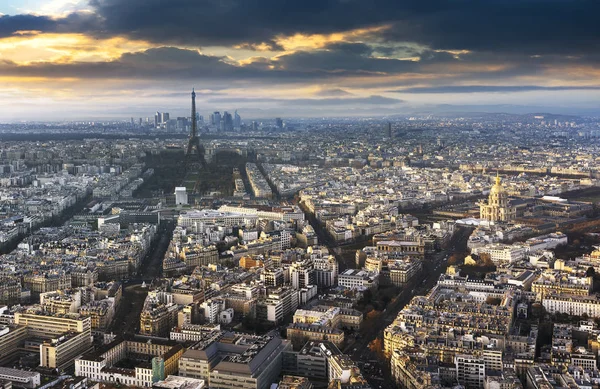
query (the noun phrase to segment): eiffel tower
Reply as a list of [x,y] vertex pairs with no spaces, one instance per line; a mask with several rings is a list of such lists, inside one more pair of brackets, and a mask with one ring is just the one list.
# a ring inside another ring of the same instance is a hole
[[[200,142],[197,132],[196,107],[195,100],[196,95],[194,89],[191,94],[192,98],[191,118],[192,124],[187,147],[185,162],[185,167],[187,172],[193,171],[197,171],[201,168],[206,168],[206,162],[204,156],[205,152],[204,148]],[[199,181],[197,181],[194,188],[194,192],[197,192],[199,185]]]

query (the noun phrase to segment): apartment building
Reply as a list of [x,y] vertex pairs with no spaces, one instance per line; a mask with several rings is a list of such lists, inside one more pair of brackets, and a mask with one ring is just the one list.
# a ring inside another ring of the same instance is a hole
[[267,389],[272,383],[276,382],[282,367],[282,356],[284,352],[291,349],[291,343],[273,335],[256,336],[229,332],[219,331],[210,338],[199,342],[189,348],[182,356],[179,363],[179,376],[188,377],[206,380],[207,386],[225,389]]
[[40,366],[51,369],[57,369],[63,371],[74,364],[74,359],[78,356],[89,351],[92,347],[92,340],[90,332],[76,333],[78,332],[70,332],[49,340],[45,340],[40,346]]

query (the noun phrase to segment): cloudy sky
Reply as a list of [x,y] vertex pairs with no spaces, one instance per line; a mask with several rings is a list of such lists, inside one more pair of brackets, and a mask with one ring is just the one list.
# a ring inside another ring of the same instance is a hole
[[600,23],[596,20],[600,11],[599,0],[21,0],[0,0],[0,122],[12,120],[147,117],[157,110],[179,115],[188,112],[190,88],[196,87],[199,110],[205,115],[214,110],[239,110],[243,117],[371,115],[376,116],[456,108],[468,110],[547,111],[570,113],[594,112],[600,100]]

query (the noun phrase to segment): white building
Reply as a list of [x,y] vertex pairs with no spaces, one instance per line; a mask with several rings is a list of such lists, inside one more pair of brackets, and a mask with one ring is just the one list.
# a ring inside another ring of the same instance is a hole
[[258,218],[256,215],[247,215],[230,212],[224,212],[209,209],[205,210],[197,210],[181,213],[178,219],[178,225],[187,228],[191,228],[208,223],[224,226],[252,226],[256,225]]
[[0,367],[0,380],[5,381],[10,381],[15,387],[34,388],[40,386],[40,373],[38,372],[25,371],[23,370]]
[[491,261],[495,263],[495,264],[510,263],[521,260],[525,258],[526,251],[524,247],[519,245],[490,244],[482,247],[473,248],[472,253],[477,255],[486,254],[490,256]]
[[314,258],[313,261],[315,271],[314,273],[315,277],[314,281],[317,286],[326,288],[336,286],[338,277],[339,267],[336,259],[331,255],[327,255],[319,258]]
[[230,324],[232,321],[234,316],[234,312],[233,308],[227,308],[219,313],[219,317],[218,319],[220,324]]
[[219,314],[225,310],[225,300],[218,298],[213,298],[215,299],[210,299],[203,302],[200,307],[203,312],[205,320],[212,324],[220,322],[220,318]]
[[307,259],[303,260],[296,261],[290,266],[289,270],[291,286],[297,290],[304,288],[310,285],[314,284],[314,267],[312,259]]
[[186,187],[176,187],[174,192],[175,196],[175,201],[176,205],[188,205],[188,196],[187,192]]
[[468,355],[457,355],[455,358],[455,362],[457,378],[458,383],[468,388],[479,388],[483,387],[485,376],[485,363],[483,358],[479,358]]
[[600,301],[594,296],[580,296],[557,294],[552,294],[543,298],[542,304],[548,313],[566,313],[571,315],[582,316],[584,313],[590,317],[600,317]]
[[210,325],[185,324],[180,327],[173,328],[170,333],[170,339],[179,342],[185,342],[190,341],[197,342],[206,338],[215,333],[215,332],[220,330],[220,324]]
[[156,382],[152,384],[153,389],[203,389],[205,386],[205,380],[188,377],[181,377],[173,375],[169,375],[165,380]]
[[280,288],[270,292],[265,301],[267,315],[266,320],[273,322],[280,322],[285,317],[296,310],[299,304],[299,291],[289,288]]
[[368,272],[363,270],[352,269],[348,269],[342,273],[338,277],[338,285],[347,288],[351,289],[360,288],[373,288],[377,286],[378,278],[378,274],[372,272]]

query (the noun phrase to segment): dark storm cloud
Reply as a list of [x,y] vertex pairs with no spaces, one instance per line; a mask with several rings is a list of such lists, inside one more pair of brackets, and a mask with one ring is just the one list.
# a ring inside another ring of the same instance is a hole
[[373,57],[371,55],[373,50],[369,45],[362,43],[343,43],[330,45],[321,50],[305,51],[299,51],[289,54],[281,55],[273,64],[279,69],[302,71],[312,71],[343,74],[394,73],[401,73],[415,71],[419,65],[416,61]]
[[131,79],[199,79],[280,82],[299,82],[323,80],[358,75],[400,74],[409,71],[419,71],[419,62],[369,57],[370,47],[362,44],[334,45],[330,49],[311,52],[303,51],[281,56],[276,60],[260,58],[249,64],[238,65],[227,62],[226,58],[201,54],[197,51],[170,47],[161,47],[133,53],[125,53],[118,60],[103,62],[56,63],[40,62],[27,65],[20,65],[10,62],[0,62],[0,73],[5,75],[59,78],[61,77]]
[[10,61],[0,62],[0,74],[14,76],[44,77],[55,78],[67,77],[99,79],[109,78],[116,79],[171,79],[213,78],[217,79],[250,78],[260,76],[259,72],[227,63],[220,57],[204,55],[194,50],[189,50],[172,47],[161,47],[134,53],[125,53],[117,60],[105,62],[88,62],[60,63],[40,62],[27,65],[19,65]]
[[[34,62],[24,66],[0,58],[0,74],[7,76],[59,78],[154,80],[197,80],[207,84],[204,88],[215,89],[225,81],[248,85],[268,84],[315,83],[323,85],[339,80],[339,84],[321,92],[321,97],[344,97],[346,92],[335,88],[341,85],[349,85],[344,80],[361,76],[360,87],[397,88],[416,86],[426,81],[428,86],[434,87],[448,85],[497,83],[502,80],[509,80],[517,76],[541,76],[547,67],[570,66],[580,64],[576,59],[558,56],[541,56],[505,55],[493,53],[467,53],[455,55],[447,52],[428,50],[423,50],[417,60],[407,60],[375,57],[373,46],[362,43],[336,43],[317,50],[296,52],[279,56],[273,59],[261,57],[255,58],[249,63],[240,64],[232,62],[227,58],[203,54],[198,51],[171,47],[152,48],[144,51],[124,54],[119,59],[103,62],[80,62],[68,63]],[[378,80],[379,76],[409,75],[416,77],[401,77],[394,80],[384,79]],[[590,55],[584,62],[591,64],[598,60]],[[416,88],[413,93],[419,92]]]
[[385,38],[392,41],[403,40],[420,43],[436,49],[463,49],[479,51],[514,52],[536,54],[579,54],[591,52],[599,48],[600,27],[596,21],[596,16],[600,10],[600,2],[593,0],[525,0],[521,1],[505,0],[480,1],[476,0],[452,1],[443,1],[426,2],[432,11],[422,12],[414,12],[401,23],[395,23],[391,29],[383,34]]
[[428,46],[433,49],[464,49],[477,51],[524,52],[531,54],[546,54],[550,53],[578,55],[600,49],[600,24],[596,21],[600,10],[600,2],[596,0],[456,0],[300,0],[292,1],[268,0],[90,0],[95,16],[80,13],[61,18],[26,15],[6,16],[0,17],[0,36],[7,36],[19,30],[62,31],[84,31],[99,36],[120,35],[169,44],[222,45],[240,45],[245,48],[255,48],[262,43],[274,50],[280,49],[274,38],[280,35],[330,33],[360,28],[387,25],[391,27],[386,31],[374,33],[372,40],[382,42],[413,42]]
[[[419,61],[371,57],[373,50],[368,44],[354,43],[350,44],[333,44],[319,50],[303,51],[282,55],[274,59],[258,57],[243,65],[229,62],[227,58],[202,54],[198,51],[171,47],[154,48],[139,52],[123,54],[119,59],[103,62],[84,62],[66,63],[36,62],[26,65],[0,60],[0,74],[7,76],[59,78],[154,80],[203,80],[213,89],[226,81],[248,84],[271,84],[312,82],[323,84],[338,80],[361,76],[361,87],[406,87],[423,83],[420,77],[407,77],[397,80],[376,81],[382,75],[422,74],[427,76],[429,86],[456,84],[459,80],[463,82],[482,83],[508,79],[520,75],[541,75],[540,71],[545,65],[545,59],[514,56],[507,60],[507,56],[471,53],[458,56],[443,52],[423,51]],[[321,97],[344,97],[346,92],[333,87],[321,92]],[[551,58],[553,64],[570,64],[572,59],[559,61]],[[493,70],[488,70],[488,65],[500,63],[506,65]],[[448,72],[451,65],[460,68]],[[466,66],[466,70],[461,70],[460,66]]]
[[274,45],[273,38],[278,35],[288,35],[296,33],[329,33],[377,24],[386,19],[383,15],[389,15],[396,8],[392,0],[373,0],[369,1],[349,0],[302,0],[292,1],[270,0],[168,0],[90,0],[91,4],[99,15],[105,20],[106,30],[111,32],[159,42],[180,43],[193,43],[201,45],[222,45],[247,44],[249,48],[258,43]]
[[92,0],[91,3],[105,22],[105,31],[161,42],[193,42],[201,45],[273,43],[274,36],[298,33],[328,33],[386,24],[393,26],[384,35],[385,39],[393,41],[417,42],[435,49],[454,49],[510,51],[537,53],[581,53],[600,48],[600,24],[596,21],[600,10],[600,3],[596,0],[462,0],[458,1],[438,0],[300,0],[292,1],[270,0],[171,0],[167,2],[160,0]]
[[25,15],[19,15],[13,16],[5,15],[0,17],[0,37],[5,37],[13,35],[17,31],[22,31],[26,30],[29,31],[33,30],[48,31],[53,31],[58,27],[55,21],[48,17],[43,16]]
[[536,86],[532,85],[514,86],[475,85],[467,85],[463,86],[444,86],[422,87],[415,87],[390,91],[388,92],[401,93],[430,94],[461,93],[506,93],[521,92],[544,91],[560,91],[583,90],[600,90],[600,86]]
[[71,33],[98,31],[101,29],[101,23],[97,15],[86,12],[74,12],[65,17],[57,18],[27,14],[10,16],[11,15],[4,15],[0,16],[0,38],[11,36],[20,31],[39,31],[49,33],[60,33],[64,32]]

